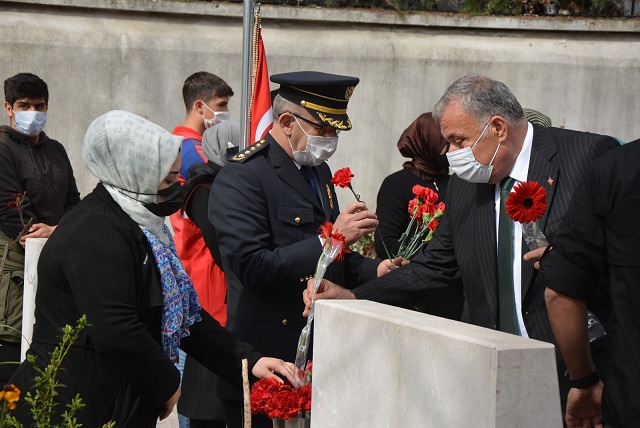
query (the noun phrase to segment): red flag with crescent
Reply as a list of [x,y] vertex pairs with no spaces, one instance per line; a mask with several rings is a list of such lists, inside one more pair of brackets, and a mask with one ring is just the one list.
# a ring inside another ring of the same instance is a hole
[[254,85],[253,96],[251,108],[250,135],[250,140],[251,144],[262,139],[272,127],[272,109],[271,96],[269,82],[269,77],[265,52],[260,27],[257,36],[257,56]]

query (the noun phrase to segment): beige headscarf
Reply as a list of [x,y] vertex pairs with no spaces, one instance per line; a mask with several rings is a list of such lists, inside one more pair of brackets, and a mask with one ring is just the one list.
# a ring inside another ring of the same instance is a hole
[[152,214],[143,204],[155,202],[158,186],[168,174],[180,151],[182,137],[175,136],[159,126],[137,115],[124,111],[115,110],[104,114],[91,123],[84,138],[82,156],[86,167],[105,187],[113,198],[128,215],[143,228],[148,230],[162,240],[166,242],[162,229],[165,219]]

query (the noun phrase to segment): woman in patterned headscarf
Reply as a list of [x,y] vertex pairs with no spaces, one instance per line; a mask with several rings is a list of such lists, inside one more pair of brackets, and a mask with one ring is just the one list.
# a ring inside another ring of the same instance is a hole
[[[258,377],[272,376],[275,371],[291,379],[294,366],[277,359],[265,358],[234,337],[201,308],[192,284],[176,254],[171,234],[164,223],[165,217],[180,208],[183,194],[177,176],[181,163],[179,154],[181,139],[141,117],[122,111],[111,111],[94,120],[86,133],[83,146],[83,159],[87,168],[101,182],[58,227],[43,249],[39,264],[39,282],[36,300],[36,322],[29,352],[42,364],[48,362],[49,354],[59,340],[60,328],[67,324],[73,325],[85,313],[90,324],[64,360],[58,379],[66,387],[58,389],[57,401],[67,404],[78,392],[87,406],[77,416],[83,426],[94,427],[114,419],[118,428],[129,427],[142,428],[155,426],[157,418],[167,417],[180,395],[178,370],[174,367],[179,347],[232,384],[241,387],[241,358],[247,358],[253,374]],[[12,380],[24,393],[32,387],[35,370],[28,364],[23,364]],[[32,422],[29,406],[22,401],[15,415],[28,427]]]
[[[420,115],[400,136],[397,146],[402,156],[412,159],[403,163],[403,169],[388,176],[384,179],[378,193],[376,213],[379,221],[378,232],[375,236],[375,250],[380,258],[387,257],[383,241],[392,256],[397,252],[400,246],[399,238],[409,225],[411,217],[408,211],[408,204],[415,196],[412,191],[414,185],[418,184],[439,193],[437,202],[444,201],[449,175],[446,154],[449,145],[441,134],[440,129],[433,119],[431,112]],[[428,303],[416,305],[419,310],[451,319],[460,319],[463,304],[462,291],[453,289],[441,292],[449,295],[447,299],[448,304],[431,307]]]

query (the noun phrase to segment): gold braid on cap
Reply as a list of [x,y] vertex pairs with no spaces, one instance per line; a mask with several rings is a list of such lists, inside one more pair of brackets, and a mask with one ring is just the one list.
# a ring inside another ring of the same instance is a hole
[[340,130],[351,129],[351,124],[350,120],[347,120],[347,125],[344,124],[344,121],[340,120],[338,120],[328,117],[323,114],[319,112],[317,114],[322,121],[329,124],[331,126]]
[[340,115],[341,114],[346,114],[347,108],[341,109],[332,108],[320,105],[304,100],[303,99],[300,103],[301,106],[310,109],[330,114]]

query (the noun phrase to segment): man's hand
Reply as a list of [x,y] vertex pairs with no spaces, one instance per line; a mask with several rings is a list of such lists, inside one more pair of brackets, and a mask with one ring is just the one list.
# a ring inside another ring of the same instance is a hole
[[340,214],[334,223],[334,229],[337,229],[345,238],[347,246],[351,245],[357,241],[362,236],[368,233],[372,233],[379,223],[377,217],[373,212],[369,211],[364,203],[360,202],[353,202],[344,210]]
[[[355,295],[351,291],[337,285],[323,278],[322,280],[315,297],[316,300],[325,299],[355,299]],[[305,304],[305,308],[302,316],[307,317],[309,313],[311,305],[311,296],[313,292],[314,284],[314,279],[309,279],[307,285],[307,289],[303,291],[303,299]]]
[[57,226],[50,226],[43,223],[36,223],[30,227],[27,233],[20,238],[20,245],[24,248],[26,241],[27,238],[48,238],[53,232]]
[[159,419],[162,420],[168,417],[171,413],[181,394],[181,392],[180,388],[178,388],[171,398],[166,402],[164,406],[159,415]]
[[547,246],[530,251],[523,256],[524,261],[537,260],[534,264],[535,269],[539,269],[540,265],[539,261],[545,252],[547,248]]
[[409,261],[404,259],[401,257],[397,257],[392,260],[386,259],[381,262],[377,268],[377,277],[380,277],[396,269],[396,268],[410,263]]
[[568,395],[565,418],[567,424],[567,428],[602,428],[601,415],[601,402],[603,387],[603,383],[599,382],[590,388],[581,389],[571,388]]
[[282,375],[294,385],[296,385],[297,380],[295,374],[297,369],[293,364],[276,358],[266,357],[261,357],[252,369],[252,374],[258,378],[267,378],[274,377],[280,381],[283,380],[274,373]]

